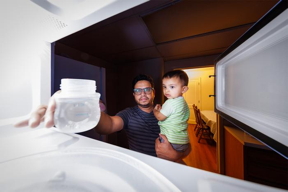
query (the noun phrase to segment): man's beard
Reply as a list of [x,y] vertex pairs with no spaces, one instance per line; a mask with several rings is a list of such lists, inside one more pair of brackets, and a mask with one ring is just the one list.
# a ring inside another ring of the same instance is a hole
[[148,108],[152,106],[154,104],[149,103],[144,105],[139,103],[138,102],[138,106],[142,107],[143,108]]
[[140,102],[136,101],[138,105],[139,106],[143,108],[148,108],[152,106],[153,106],[153,101],[146,104],[141,104]]

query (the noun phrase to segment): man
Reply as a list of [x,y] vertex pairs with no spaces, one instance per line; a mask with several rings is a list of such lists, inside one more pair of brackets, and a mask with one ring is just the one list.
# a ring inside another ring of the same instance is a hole
[[[158,121],[153,114],[153,110],[154,106],[153,103],[155,95],[153,79],[146,75],[139,75],[134,78],[132,84],[134,97],[137,105],[135,106],[121,111],[114,116],[110,116],[102,112],[98,125],[95,128],[98,133],[103,134],[110,134],[125,129],[127,134],[130,149],[146,154],[154,156],[173,161],[178,161],[189,154],[190,148],[183,152],[178,152],[174,150],[164,135],[160,135],[163,139],[161,144],[159,140],[159,134],[160,130],[158,125]],[[35,112],[31,115],[30,119],[18,123],[14,126],[19,127],[25,126],[37,127],[43,119],[46,127],[52,127],[54,123],[53,115],[56,107],[55,101],[53,98],[56,93],[51,98],[48,107],[44,106],[39,106]]]

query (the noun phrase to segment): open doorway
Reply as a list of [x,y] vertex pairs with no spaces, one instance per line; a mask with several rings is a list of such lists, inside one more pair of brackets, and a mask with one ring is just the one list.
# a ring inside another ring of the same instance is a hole
[[[197,137],[195,130],[196,122],[193,107],[192,105],[194,104],[202,111],[214,113],[214,97],[210,96],[214,94],[214,77],[213,79],[214,71],[214,67],[206,67],[202,68],[188,69],[183,69],[187,74],[189,78],[189,85],[188,83],[189,90],[183,95],[189,107],[190,111],[190,117],[188,121],[189,126],[188,128],[188,132],[192,149],[191,153],[184,159],[183,159],[186,164],[190,166],[213,172],[218,172],[217,159],[216,154],[217,138],[213,136],[211,140],[207,140],[203,139],[199,142],[199,134]],[[216,132],[214,129],[213,131],[216,137]]]
[[195,124],[195,120],[194,113],[192,106],[194,103],[201,110],[209,110],[214,111],[214,97],[211,97],[211,95],[214,95],[214,78],[211,78],[211,75],[214,75],[214,67],[204,67],[206,68],[186,69],[184,70],[187,74],[189,78],[189,86],[188,84],[189,89],[184,95],[184,97],[189,106],[190,112],[190,118],[188,122],[188,123]]

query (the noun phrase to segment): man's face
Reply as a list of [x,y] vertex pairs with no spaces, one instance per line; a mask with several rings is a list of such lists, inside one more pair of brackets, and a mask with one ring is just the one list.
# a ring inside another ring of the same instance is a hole
[[135,90],[133,94],[136,102],[140,107],[147,108],[153,106],[153,102],[155,97],[154,89],[151,90],[152,87],[151,86],[150,82],[145,80],[141,80],[137,82],[134,87],[134,90],[137,89],[138,93],[136,93]]

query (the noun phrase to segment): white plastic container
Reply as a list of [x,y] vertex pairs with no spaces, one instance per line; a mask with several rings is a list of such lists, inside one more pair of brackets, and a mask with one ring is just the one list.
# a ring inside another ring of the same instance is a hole
[[61,79],[61,83],[60,87],[61,91],[59,95],[58,93],[55,98],[56,102],[56,108],[54,116],[54,121],[56,129],[62,132],[71,133],[78,133],[83,132],[89,130],[93,128],[98,124],[100,117],[100,111],[99,102],[100,94],[96,92],[96,83],[94,80],[74,79]]

